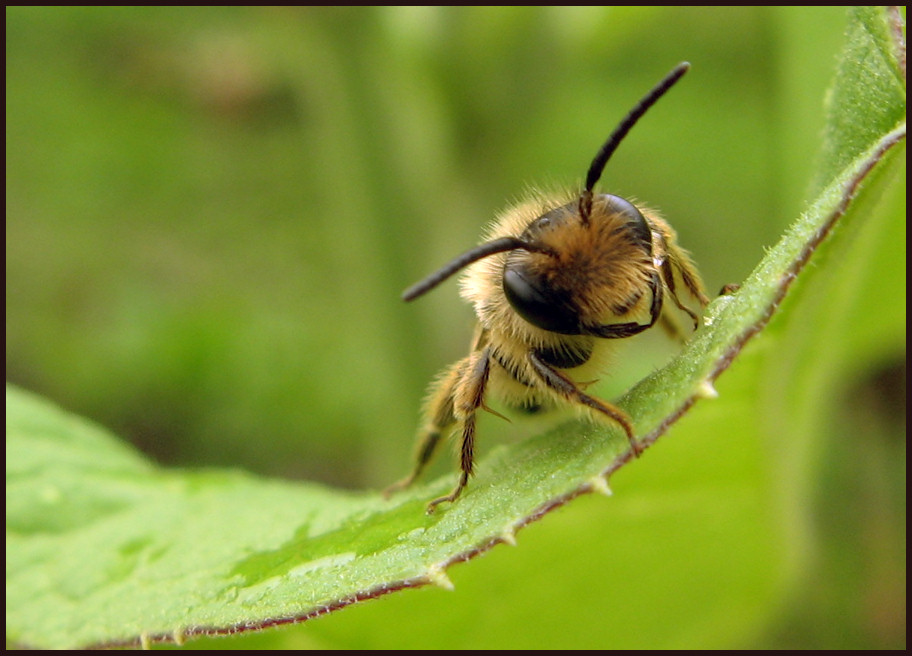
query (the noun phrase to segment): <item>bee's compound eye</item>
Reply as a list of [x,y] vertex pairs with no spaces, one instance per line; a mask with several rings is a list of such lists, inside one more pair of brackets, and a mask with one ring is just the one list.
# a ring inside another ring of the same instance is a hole
[[618,196],[605,194],[600,197],[604,199],[605,205],[605,210],[613,214],[621,215],[624,218],[636,237],[637,241],[641,243],[648,253],[652,253],[652,231],[642,214],[634,205],[625,199]]
[[523,265],[513,266],[508,264],[504,271],[503,288],[508,301],[520,316],[531,324],[548,331],[569,335],[581,334],[578,313],[564,293],[548,287],[540,277],[530,273]]

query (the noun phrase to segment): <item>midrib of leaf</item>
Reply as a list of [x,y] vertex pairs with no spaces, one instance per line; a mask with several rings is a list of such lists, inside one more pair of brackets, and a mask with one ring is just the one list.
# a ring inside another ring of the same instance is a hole
[[[631,461],[620,431],[574,423],[513,446],[497,449],[479,466],[480,473],[461,501],[429,518],[423,514],[425,500],[453,484],[447,477],[386,502],[375,494],[349,494],[316,486],[266,481],[239,473],[162,471],[150,465],[106,433],[10,387],[7,392],[7,637],[31,647],[112,646],[183,637],[197,633],[228,632],[304,619],[367,598],[425,583],[447,584],[444,569],[498,543],[512,541],[515,530],[581,493],[605,487],[604,476]],[[882,11],[856,10],[846,53],[862,53],[863,70],[855,70],[854,55],[845,55],[834,92],[817,199],[757,267],[736,296],[719,298],[708,311],[709,324],[668,367],[641,382],[622,399],[647,443],[654,443],[688,407],[710,392],[710,384],[765,325],[816,248],[829,233],[870,168],[906,136],[894,117],[904,114],[905,87],[897,94],[895,65]],[[871,126],[865,99],[890,100]]]

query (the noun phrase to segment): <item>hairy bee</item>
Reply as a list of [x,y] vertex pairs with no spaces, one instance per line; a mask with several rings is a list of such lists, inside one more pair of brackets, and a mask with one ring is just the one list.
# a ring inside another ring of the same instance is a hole
[[639,334],[659,322],[672,334],[684,338],[665,301],[667,297],[699,327],[700,316],[679,300],[678,291],[681,287],[703,308],[708,304],[698,272],[686,252],[677,245],[675,231],[652,211],[642,210],[619,196],[592,193],[613,151],[640,117],[686,73],[689,63],[679,64],[635,106],[609,137],[591,163],[582,192],[562,197],[537,197],[502,214],[481,243],[403,293],[406,302],[415,299],[465,267],[469,267],[461,281],[461,295],[474,306],[478,321],[469,356],[448,367],[431,387],[414,470],[389,490],[405,488],[420,475],[442,438],[458,427],[461,431],[460,479],[450,494],[430,501],[429,514],[439,503],[456,501],[473,472],[476,416],[491,393],[510,406],[531,409],[562,404],[575,405],[597,419],[612,421],[624,430],[635,455],[641,453],[630,418],[621,408],[587,394],[583,389],[605,369],[612,341]]

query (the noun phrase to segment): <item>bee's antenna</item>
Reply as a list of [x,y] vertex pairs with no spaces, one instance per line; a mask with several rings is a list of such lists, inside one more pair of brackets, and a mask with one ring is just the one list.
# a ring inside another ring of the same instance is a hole
[[557,256],[551,247],[527,242],[515,237],[503,237],[480,245],[460,255],[440,269],[404,291],[401,298],[406,301],[411,301],[429,291],[438,285],[461,269],[476,261],[497,253],[515,250],[523,250]]
[[580,197],[579,206],[580,215],[584,224],[588,224],[592,203],[592,191],[602,174],[604,168],[618,146],[630,130],[652,105],[668,91],[690,68],[690,63],[683,62],[678,65],[645,96],[638,103],[628,114],[614,130],[598,152],[591,164],[587,174],[585,188]]

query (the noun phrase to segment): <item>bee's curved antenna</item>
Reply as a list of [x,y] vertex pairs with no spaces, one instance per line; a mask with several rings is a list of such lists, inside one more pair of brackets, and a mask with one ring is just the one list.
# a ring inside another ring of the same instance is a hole
[[663,96],[690,68],[689,62],[683,62],[678,65],[655,86],[628,114],[615,129],[597,153],[591,164],[586,177],[586,184],[579,201],[579,210],[581,219],[584,224],[588,224],[592,205],[592,192],[595,185],[599,180],[608,161],[620,143],[635,124],[657,100]]
[[[592,190],[599,179],[608,161],[620,143],[634,125],[658,99],[662,96],[690,69],[689,62],[683,62],[678,65],[644,97],[639,102],[618,125],[597,153],[591,164],[587,175],[585,188],[579,199],[579,211],[582,222],[588,225],[592,204]],[[478,246],[457,257],[440,269],[404,291],[402,295],[403,300],[410,301],[426,293],[463,268],[479,260],[494,254],[516,250],[542,253],[557,258],[557,253],[549,247],[513,237],[503,237]]]
[[476,261],[497,253],[515,250],[523,250],[556,256],[555,252],[549,247],[543,245],[527,242],[515,237],[503,237],[480,245],[468,251],[457,257],[437,271],[405,290],[402,295],[403,300],[410,301],[429,291],[463,268]]

